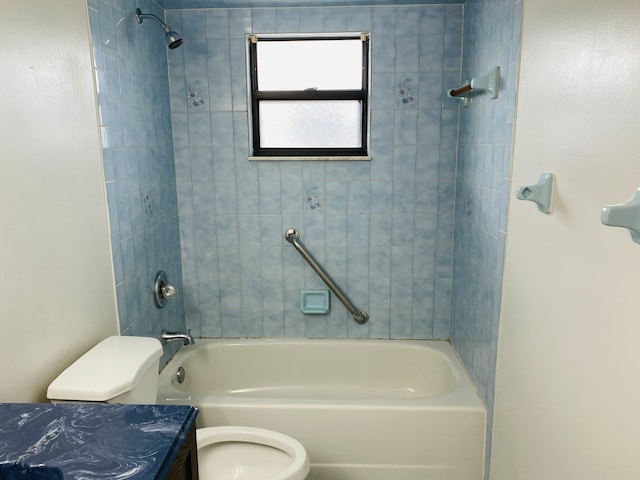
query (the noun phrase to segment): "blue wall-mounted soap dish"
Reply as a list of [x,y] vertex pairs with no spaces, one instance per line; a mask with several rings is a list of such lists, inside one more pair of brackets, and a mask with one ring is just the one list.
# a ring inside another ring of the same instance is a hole
[[329,291],[325,289],[303,289],[301,292],[301,311],[305,314],[327,314],[330,308]]

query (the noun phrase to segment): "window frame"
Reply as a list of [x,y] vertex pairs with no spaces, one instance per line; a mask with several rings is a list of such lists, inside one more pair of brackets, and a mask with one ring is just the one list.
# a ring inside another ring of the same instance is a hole
[[[251,152],[250,160],[269,159],[285,160],[290,159],[369,160],[370,92],[370,47],[369,34],[359,33],[317,34],[252,34],[247,36],[248,46],[248,66],[249,72],[248,87],[250,111],[249,117]],[[257,43],[265,41],[304,41],[327,40],[346,40],[359,39],[362,43],[362,88],[358,90],[349,89],[339,90],[259,90],[258,79]],[[260,146],[260,104],[262,100],[293,101],[316,101],[355,100],[361,102],[361,145],[357,147],[264,147]]]

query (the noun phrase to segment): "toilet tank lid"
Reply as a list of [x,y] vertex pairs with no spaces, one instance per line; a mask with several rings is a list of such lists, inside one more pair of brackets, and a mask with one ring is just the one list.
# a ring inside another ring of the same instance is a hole
[[113,336],[105,339],[83,355],[60,374],[49,386],[47,392],[47,397],[52,400],[107,401],[132,389],[141,379],[145,373],[161,356],[163,352],[162,347],[158,339],[147,337],[119,336]]

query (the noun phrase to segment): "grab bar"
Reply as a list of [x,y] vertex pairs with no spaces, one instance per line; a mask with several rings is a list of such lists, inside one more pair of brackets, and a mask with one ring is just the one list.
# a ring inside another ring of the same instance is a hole
[[345,307],[349,313],[353,316],[355,322],[362,325],[368,322],[369,316],[367,312],[357,309],[341,290],[335,284],[329,276],[315,260],[299,239],[300,235],[299,231],[294,228],[290,228],[285,233],[285,237],[288,242],[292,243],[295,248],[324,282]]

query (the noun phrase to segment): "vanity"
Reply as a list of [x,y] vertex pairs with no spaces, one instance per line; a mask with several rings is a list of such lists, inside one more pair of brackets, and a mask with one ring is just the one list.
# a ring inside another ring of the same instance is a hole
[[190,406],[168,405],[97,404],[19,404],[0,404],[0,480],[118,479],[123,480],[198,480],[195,422],[198,410]]

